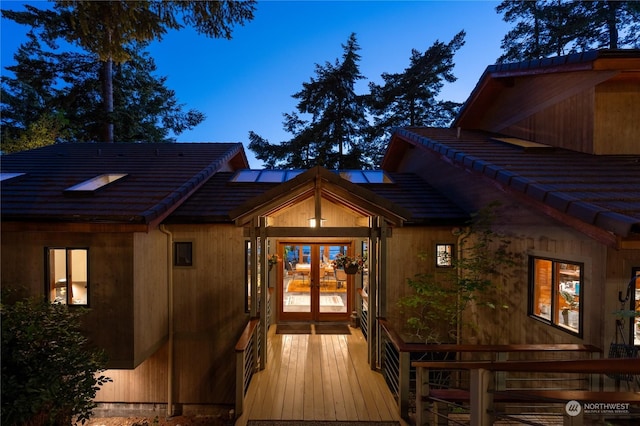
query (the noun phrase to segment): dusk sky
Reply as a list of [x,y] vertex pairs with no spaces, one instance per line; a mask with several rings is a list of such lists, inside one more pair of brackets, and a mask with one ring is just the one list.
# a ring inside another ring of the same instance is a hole
[[[273,143],[291,139],[292,135],[282,130],[283,113],[295,112],[296,100],[290,97],[315,75],[315,64],[332,63],[342,55],[343,47],[351,33],[355,33],[361,49],[360,71],[367,79],[360,82],[357,88],[358,94],[366,94],[368,81],[382,83],[380,74],[401,72],[408,66],[412,48],[423,52],[437,40],[448,42],[460,30],[466,30],[466,43],[454,57],[456,82],[445,86],[441,94],[442,99],[464,102],[487,66],[494,63],[501,52],[499,43],[510,27],[495,11],[498,1],[261,1],[257,5],[253,20],[235,28],[231,40],[213,39],[198,35],[190,29],[170,33],[160,42],[154,42],[149,49],[157,64],[157,75],[168,77],[166,85],[175,91],[180,103],[203,112],[208,118],[197,127],[176,136],[179,142],[241,142],[248,146],[248,131],[253,131]],[[2,19],[1,29],[1,57],[2,75],[8,75],[4,67],[14,63],[13,56],[29,28]],[[2,9],[19,9],[23,3],[2,0]],[[253,169],[262,167],[247,148],[247,155]]]

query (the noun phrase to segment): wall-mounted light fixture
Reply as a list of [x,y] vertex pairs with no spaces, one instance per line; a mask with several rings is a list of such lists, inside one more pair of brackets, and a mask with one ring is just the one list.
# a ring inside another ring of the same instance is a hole
[[[309,223],[309,227],[315,228],[316,226],[316,218],[310,218],[308,219]],[[326,222],[326,219],[322,218],[321,217],[320,227],[323,227],[325,222]]]

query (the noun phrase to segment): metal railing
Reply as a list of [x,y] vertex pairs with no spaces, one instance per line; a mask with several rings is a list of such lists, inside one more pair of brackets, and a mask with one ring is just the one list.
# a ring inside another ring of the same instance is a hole
[[364,293],[362,289],[358,289],[358,293],[360,297],[359,317],[360,328],[366,341],[368,338],[368,294]]

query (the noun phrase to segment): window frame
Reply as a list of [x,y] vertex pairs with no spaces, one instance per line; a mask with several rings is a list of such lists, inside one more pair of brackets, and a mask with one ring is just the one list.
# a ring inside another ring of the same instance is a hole
[[[451,243],[436,243],[435,248],[435,266],[438,268],[452,268],[455,254],[455,245]],[[447,259],[445,256],[440,254],[442,252],[447,253]]]
[[[173,246],[173,263],[174,267],[186,268],[194,266],[193,257],[193,243],[190,241],[174,241]],[[179,256],[181,249],[179,248],[185,248],[188,247],[188,251],[189,255],[188,259],[185,257],[183,262]]]
[[[580,262],[544,256],[529,255],[528,269],[529,280],[528,307],[528,315],[534,319],[570,334],[579,337],[583,337],[584,307],[584,272],[585,264]],[[561,297],[559,287],[560,286],[559,277],[561,273],[559,270],[561,264],[566,264],[579,267],[579,272],[578,279],[573,282],[578,281],[579,288],[577,295],[579,301],[577,311],[578,313],[577,330],[570,326],[562,324],[562,319],[557,306]],[[541,315],[536,313],[536,303],[538,299],[536,297],[536,260],[551,262],[550,281],[551,294],[550,295],[550,304],[547,306],[550,311],[550,318]]]
[[[637,312],[640,307],[640,298],[636,297],[638,293],[638,288],[640,288],[640,267],[632,267],[631,280],[636,277],[633,288],[629,288],[629,303],[628,310]],[[629,341],[632,346],[640,346],[640,317],[633,316],[629,318]]]
[[[64,287],[66,298],[64,305],[72,307],[81,307],[86,308],[90,307],[91,300],[90,281],[90,252],[89,247],[75,246],[48,246],[44,248],[45,266],[44,276],[45,286],[45,299],[50,303],[56,303],[56,300],[51,301],[51,294],[54,289],[51,284],[56,279],[51,277],[52,266],[51,261],[51,254],[53,250],[65,250],[65,256],[64,262],[65,266],[65,283]],[[72,280],[73,271],[69,271],[72,260],[71,251],[80,250],[85,251],[86,267],[85,273],[86,277],[86,303],[70,303],[69,296],[74,293],[68,289],[71,282],[71,289],[73,290],[73,278]]]

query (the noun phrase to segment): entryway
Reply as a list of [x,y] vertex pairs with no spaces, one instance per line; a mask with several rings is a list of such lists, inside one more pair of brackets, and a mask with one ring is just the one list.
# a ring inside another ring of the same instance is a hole
[[353,242],[349,241],[330,242],[324,241],[310,243],[290,242],[283,241],[277,243],[277,254],[283,261],[283,267],[278,276],[278,321],[313,321],[317,322],[330,321],[335,322],[348,321],[352,310],[353,277],[345,273],[343,269],[337,269],[332,266],[332,262],[339,253],[352,255]]

